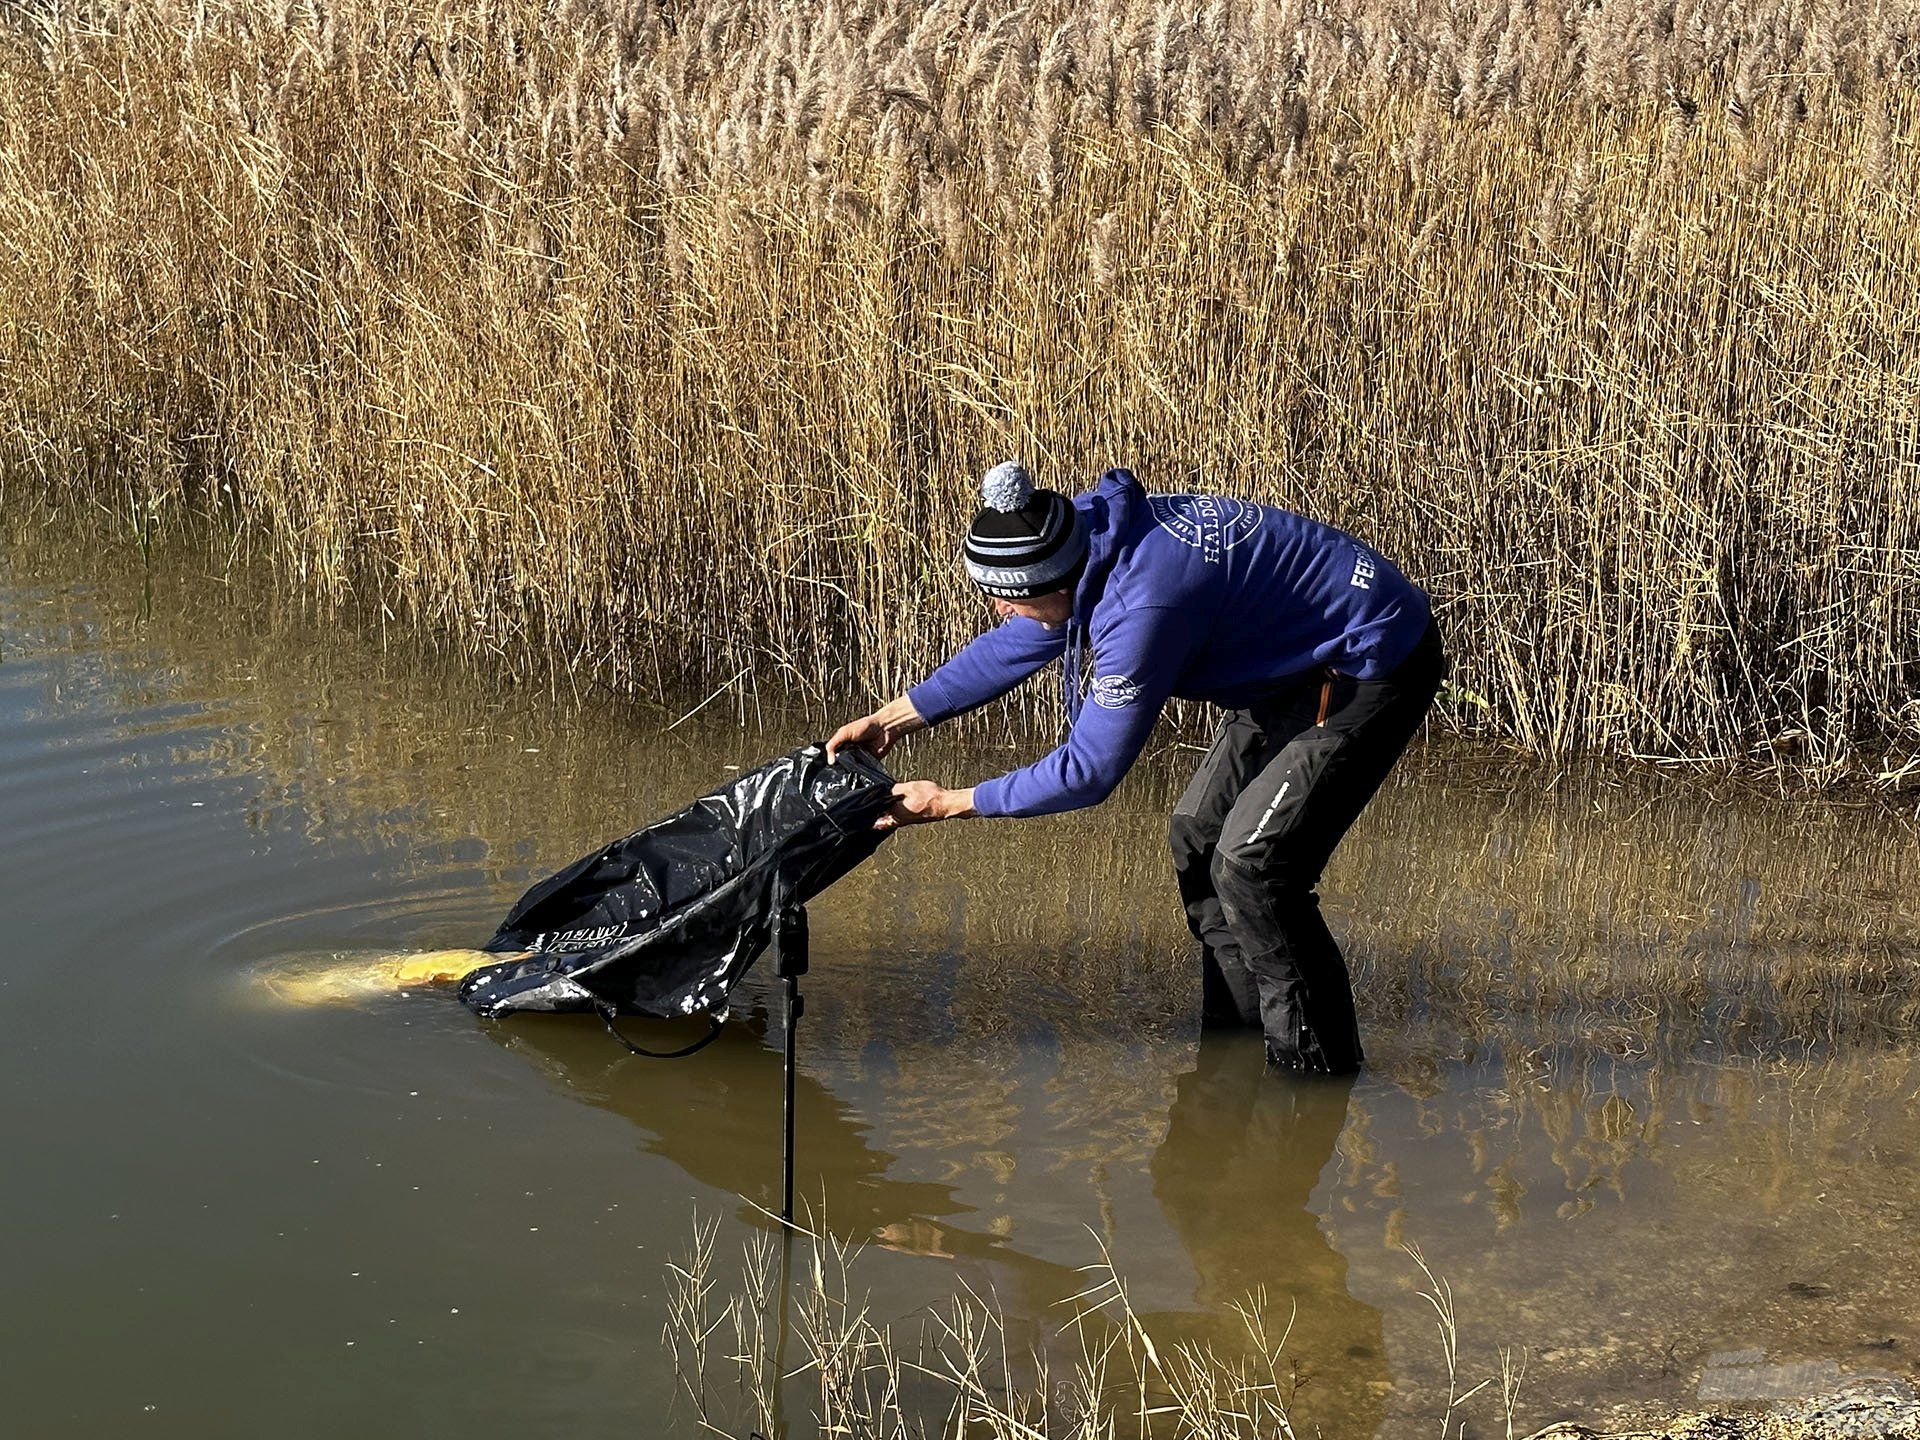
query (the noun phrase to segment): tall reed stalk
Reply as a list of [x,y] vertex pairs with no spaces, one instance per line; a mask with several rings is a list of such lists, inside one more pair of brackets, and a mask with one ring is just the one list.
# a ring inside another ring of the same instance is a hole
[[83,500],[168,521],[206,510],[276,557],[290,583],[406,611],[513,665],[546,655],[636,689],[685,680],[827,697],[894,691],[982,623],[953,557],[974,474],[1012,452],[1067,489],[1124,462],[1155,488],[1208,487],[1280,502],[1359,530],[1432,588],[1459,658],[1447,718],[1534,747],[1777,762],[1819,773],[1901,774],[1920,750],[1920,6],[1916,1],[1214,0],[1194,8],[1134,0],[550,0],[64,0],[9,9],[0,29],[0,484],[6,506]]

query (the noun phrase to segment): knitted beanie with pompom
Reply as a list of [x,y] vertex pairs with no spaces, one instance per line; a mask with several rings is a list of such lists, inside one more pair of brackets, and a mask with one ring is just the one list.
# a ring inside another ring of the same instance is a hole
[[1076,578],[1086,558],[1089,538],[1085,519],[1066,496],[1050,490],[1036,489],[1029,471],[1017,461],[1005,461],[988,471],[981,488],[985,506],[974,516],[964,539],[964,560],[969,577],[987,594],[1013,600],[1030,599],[1066,588]]

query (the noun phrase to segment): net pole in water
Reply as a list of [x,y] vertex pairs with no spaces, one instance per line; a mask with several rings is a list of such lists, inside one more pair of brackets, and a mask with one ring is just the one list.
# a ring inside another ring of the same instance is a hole
[[799,991],[798,980],[808,969],[808,921],[804,905],[788,905],[781,908],[776,921],[775,946],[778,971],[785,984],[784,1060],[784,1133],[781,1219],[788,1224],[792,1223],[795,1131],[796,1027],[804,1011],[804,1001]]

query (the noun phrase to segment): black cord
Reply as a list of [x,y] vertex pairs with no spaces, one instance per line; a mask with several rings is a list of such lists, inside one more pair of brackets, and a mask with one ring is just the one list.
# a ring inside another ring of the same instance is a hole
[[679,1049],[664,1052],[652,1050],[636,1044],[619,1030],[615,1023],[617,1012],[612,1004],[598,1004],[596,1008],[608,1033],[621,1042],[632,1054],[649,1058],[668,1059],[682,1058],[694,1054],[714,1041],[721,1032],[725,1022],[723,1017],[710,1017],[711,1028],[704,1036]]

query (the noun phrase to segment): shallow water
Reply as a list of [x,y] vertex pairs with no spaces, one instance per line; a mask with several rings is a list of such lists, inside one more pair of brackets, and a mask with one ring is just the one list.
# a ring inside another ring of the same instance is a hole
[[[1519,1422],[1818,1388],[1849,1372],[1915,1372],[1920,1051],[1912,1047],[1920,839],[1880,805],[1780,797],[1641,772],[1555,773],[1481,754],[1424,752],[1377,802],[1328,876],[1327,906],[1356,960],[1372,1066],[1356,1084],[1297,1086],[1262,1075],[1254,1041],[1198,1037],[1192,975],[1159,836],[1189,755],[1170,739],[1108,807],[1080,818],[908,832],[816,905],[799,1089],[800,1185],[832,1236],[868,1244],[854,1270],[878,1317],[905,1333],[963,1284],[997,1299],[1019,1344],[1048,1345],[1104,1248],[1155,1338],[1238,1344],[1232,1303],[1257,1287],[1292,1330],[1296,1422],[1334,1436],[1431,1432],[1447,1396],[1442,1352],[1407,1242],[1449,1283],[1460,1313],[1463,1386],[1497,1373],[1501,1346],[1530,1355]],[[661,1342],[667,1262],[686,1253],[695,1212],[719,1218],[723,1286],[778,1185],[780,1063],[770,987],[756,975],[724,1040],[681,1063],[631,1059],[587,1019],[482,1024],[431,990],[303,1009],[275,1002],[262,973],[477,942],[533,878],[807,734],[727,695],[697,715],[487,684],[376,626],[309,617],[255,573],[215,577],[193,552],[138,557],[15,534],[0,559],[0,1085],[8,1099],[0,1392],[19,1435],[633,1435],[694,1428]],[[1005,746],[981,736],[914,750],[912,767],[958,782],[1005,764]],[[1500,1425],[1496,1384],[1469,1404],[1478,1428]]]

